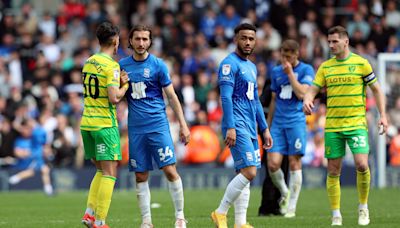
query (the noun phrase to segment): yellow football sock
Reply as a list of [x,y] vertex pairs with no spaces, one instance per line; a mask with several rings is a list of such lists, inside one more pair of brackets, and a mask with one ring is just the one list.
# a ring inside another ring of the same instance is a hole
[[327,191],[330,204],[332,210],[335,210],[340,209],[340,198],[341,194],[340,183],[340,176],[327,175],[326,185]]
[[370,171],[369,169],[363,172],[357,171],[357,186],[359,201],[360,204],[367,204],[368,200],[369,191],[370,187]]
[[116,180],[116,178],[112,176],[109,176],[103,175],[101,179],[100,185],[97,197],[98,198],[97,202],[96,215],[96,220],[100,220],[105,221],[105,220],[107,216],[111,201],[113,191]]
[[87,208],[89,208],[94,211],[96,208],[97,196],[99,188],[102,175],[102,171],[98,169],[95,175],[92,180],[89,191],[87,202]]

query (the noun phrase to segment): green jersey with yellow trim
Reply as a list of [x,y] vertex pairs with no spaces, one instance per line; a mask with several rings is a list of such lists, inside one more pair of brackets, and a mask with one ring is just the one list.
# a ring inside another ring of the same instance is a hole
[[90,131],[96,131],[103,128],[112,127],[118,127],[118,123],[116,117],[116,106],[109,101],[107,87],[112,86],[120,87],[120,69],[119,64],[108,55],[103,53],[97,53],[89,58],[85,63],[82,72],[82,78],[84,90],[84,109],[80,129]]
[[368,61],[364,58],[351,52],[346,59],[340,60],[334,57],[321,64],[316,74],[313,84],[321,88],[326,86],[327,96],[327,110],[325,132],[338,132],[359,129],[367,129],[366,112],[366,86],[376,82],[377,79]]

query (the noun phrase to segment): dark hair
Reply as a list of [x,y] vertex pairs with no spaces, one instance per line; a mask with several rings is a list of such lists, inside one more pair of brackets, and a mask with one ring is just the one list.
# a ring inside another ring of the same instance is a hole
[[342,38],[344,37],[348,38],[349,36],[347,31],[346,28],[345,28],[341,26],[335,26],[331,28],[328,31],[328,35],[332,35],[337,33],[341,39]]
[[96,34],[98,40],[100,45],[103,46],[103,45],[108,46],[112,45],[113,39],[115,36],[119,35],[119,28],[111,23],[109,22],[103,22],[97,27]]
[[245,30],[251,30],[255,32],[256,32],[257,28],[253,25],[248,23],[243,23],[239,25],[234,29],[235,36],[236,35],[240,32],[238,31]]
[[130,31],[128,37],[129,41],[128,42],[128,48],[133,49],[132,45],[131,45],[130,41],[133,36],[133,33],[137,31],[148,31],[149,33],[149,37],[151,42],[150,47],[152,43],[152,32],[150,27],[145,25],[135,25]]
[[297,52],[299,49],[299,43],[296,41],[292,39],[288,39],[283,42],[281,46],[281,50],[284,52]]

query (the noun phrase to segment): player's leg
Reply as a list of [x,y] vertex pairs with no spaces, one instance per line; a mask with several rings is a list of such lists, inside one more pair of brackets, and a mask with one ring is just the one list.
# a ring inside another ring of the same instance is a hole
[[[235,228],[251,228],[252,226],[247,223],[247,209],[249,205],[250,195],[250,183],[248,183],[243,189],[241,193],[238,198],[234,201],[235,217]],[[246,157],[250,158],[250,155],[254,157],[254,159],[247,159],[246,164],[247,162],[247,167],[240,169],[240,173],[244,175],[246,178],[250,180],[254,179],[257,173],[257,168],[261,168],[261,160],[260,151],[257,139],[252,139],[253,149],[252,147],[253,154],[246,153]],[[249,150],[244,150],[247,151]]]
[[28,168],[15,174],[9,178],[9,183],[13,185],[17,184],[21,181],[23,180],[31,177],[34,176],[34,170],[30,168]]
[[328,197],[330,205],[332,212],[332,225],[342,225],[342,216],[340,210],[340,199],[341,195],[340,182],[340,176],[342,164],[342,158],[345,154],[345,140],[342,133],[338,132],[325,132],[325,156],[328,160],[328,168],[327,166],[328,173],[326,181],[326,185]]
[[235,146],[230,148],[231,153],[233,158],[235,162],[235,169],[240,171],[230,182],[227,187],[224,194],[219,206],[211,215],[212,218],[217,227],[227,227],[227,220],[226,215],[230,207],[236,200],[241,194],[243,190],[250,182],[256,175],[256,165],[260,166],[260,162],[259,149],[258,151],[258,155],[255,154],[254,149],[253,141],[248,136],[239,134],[238,133]]
[[54,191],[51,183],[50,170],[49,166],[46,164],[43,163],[39,165],[40,168],[43,185],[43,188],[46,195],[53,195]]
[[287,129],[287,135],[289,150],[289,160],[290,172],[289,189],[290,195],[287,212],[284,216],[290,218],[295,216],[297,203],[301,189],[302,185],[302,168],[301,157],[305,154],[306,140],[306,127],[305,123],[303,124],[299,124],[293,128]]
[[357,188],[358,192],[359,204],[358,208],[359,214],[358,225],[368,225],[370,221],[369,216],[368,204],[368,200],[370,185],[370,172],[368,162],[369,145],[368,140],[368,135],[366,130],[356,130],[348,132],[347,138],[350,149],[354,155],[354,159],[357,172]]
[[95,226],[100,227],[105,226],[105,222],[111,203],[113,191],[117,177],[117,162],[122,159],[120,148],[120,139],[119,132],[117,126],[112,128],[106,128],[96,132],[95,140],[96,150],[96,160],[100,162],[101,167],[102,171],[102,175],[97,195],[97,204],[95,212]]
[[269,174],[273,183],[279,190],[281,194],[281,198],[279,200],[280,210],[282,214],[286,213],[289,200],[289,190],[287,185],[285,181],[284,174],[281,168],[282,161],[283,155],[288,153],[287,138],[284,129],[280,128],[271,128],[271,136],[273,137],[274,141],[273,147],[267,152],[268,160],[268,164]]
[[163,170],[168,182],[168,189],[170,193],[174,206],[175,210],[175,219],[176,217],[175,227],[186,227],[186,222],[184,214],[184,198],[182,181],[177,171],[176,166],[176,162],[175,151],[172,139],[169,131],[162,131],[149,134],[149,142],[154,160],[155,160],[159,168]]
[[150,150],[147,138],[149,134],[134,134],[129,131],[129,164],[128,162],[129,171],[135,172],[136,182],[136,194],[138,201],[138,206],[140,210],[141,214],[142,222],[141,227],[144,228],[149,227],[153,227],[152,222],[150,203],[151,203],[151,195],[148,181],[149,171],[153,169]]
[[85,226],[90,227],[94,224],[95,218],[95,211],[97,204],[97,195],[100,184],[100,182],[102,175],[101,167],[99,162],[95,161],[95,141],[93,136],[92,138],[91,132],[87,131],[81,130],[81,135],[82,135],[85,157],[85,159],[91,159],[95,165],[97,170],[91,182],[87,199],[87,204],[84,216],[82,218],[82,222]]

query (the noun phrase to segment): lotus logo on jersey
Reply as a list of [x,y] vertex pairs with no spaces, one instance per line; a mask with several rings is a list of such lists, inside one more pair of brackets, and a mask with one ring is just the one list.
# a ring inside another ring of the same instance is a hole
[[150,69],[148,68],[144,68],[143,76],[146,78],[149,78],[150,76]]
[[350,72],[354,72],[356,68],[353,64],[352,66],[349,66],[349,70]]

